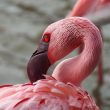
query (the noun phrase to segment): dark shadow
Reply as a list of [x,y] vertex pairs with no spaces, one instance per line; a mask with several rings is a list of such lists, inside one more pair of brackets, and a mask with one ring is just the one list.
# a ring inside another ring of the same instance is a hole
[[96,103],[99,107],[101,110],[103,106],[103,100],[102,100],[100,91],[102,86],[104,85],[102,84],[98,84],[94,90],[93,89],[93,94],[96,99]]

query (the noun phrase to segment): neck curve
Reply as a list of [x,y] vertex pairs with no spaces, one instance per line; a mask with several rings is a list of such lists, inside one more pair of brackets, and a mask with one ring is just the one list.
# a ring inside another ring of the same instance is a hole
[[93,26],[91,29],[89,26],[88,30],[84,30],[82,31],[83,35],[82,40],[84,47],[82,53],[77,56],[67,59],[62,62],[57,66],[53,72],[52,76],[56,78],[57,80],[62,81],[66,83],[70,82],[71,83],[76,84],[74,85],[79,85],[94,69],[96,66],[100,58],[101,51],[102,47],[102,41],[100,33],[98,29],[93,25]]
[[91,12],[93,12],[95,8],[98,4],[99,2],[99,0],[94,0],[96,1],[92,0],[78,0],[70,13],[69,17],[70,16],[84,16],[90,13]]

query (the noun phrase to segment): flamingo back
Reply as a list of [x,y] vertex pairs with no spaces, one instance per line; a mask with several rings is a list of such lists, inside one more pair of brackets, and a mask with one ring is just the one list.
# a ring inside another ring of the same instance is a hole
[[8,85],[0,86],[0,110],[99,110],[91,96],[84,90],[79,87],[73,85],[68,83],[69,84],[66,84],[62,82],[60,82],[54,79],[53,77],[47,76],[47,78],[45,79],[39,80],[36,82],[32,84],[31,83],[14,85]]

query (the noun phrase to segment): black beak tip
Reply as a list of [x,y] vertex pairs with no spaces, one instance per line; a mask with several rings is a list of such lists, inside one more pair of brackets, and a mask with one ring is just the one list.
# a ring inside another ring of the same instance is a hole
[[43,75],[47,73],[47,71],[51,64],[48,58],[47,53],[48,52],[42,52],[44,53],[36,54],[36,55],[31,57],[27,65],[27,71],[29,79],[31,82],[34,82],[40,79],[43,79],[45,77]]

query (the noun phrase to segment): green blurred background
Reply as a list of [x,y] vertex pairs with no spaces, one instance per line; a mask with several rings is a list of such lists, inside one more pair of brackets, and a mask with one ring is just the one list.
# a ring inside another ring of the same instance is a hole
[[[0,84],[4,84],[11,83],[11,84],[24,83],[28,81],[27,75],[26,72],[26,66],[29,59],[32,53],[33,53],[37,46],[40,38],[41,38],[43,30],[50,24],[56,21],[65,17],[69,12],[72,8],[76,0],[0,0]],[[84,81],[83,86],[85,88],[89,91],[89,93],[95,97],[98,104],[98,105],[102,107],[102,110],[110,110],[110,59],[110,24],[107,24],[102,26],[104,38],[103,56],[104,76],[104,84],[100,86],[97,85],[97,71],[95,70],[93,74]],[[75,51],[68,56],[66,57],[70,57],[76,54],[77,52]],[[55,65],[53,65],[50,70],[50,74],[55,66]],[[103,12],[102,15],[103,17]]]

